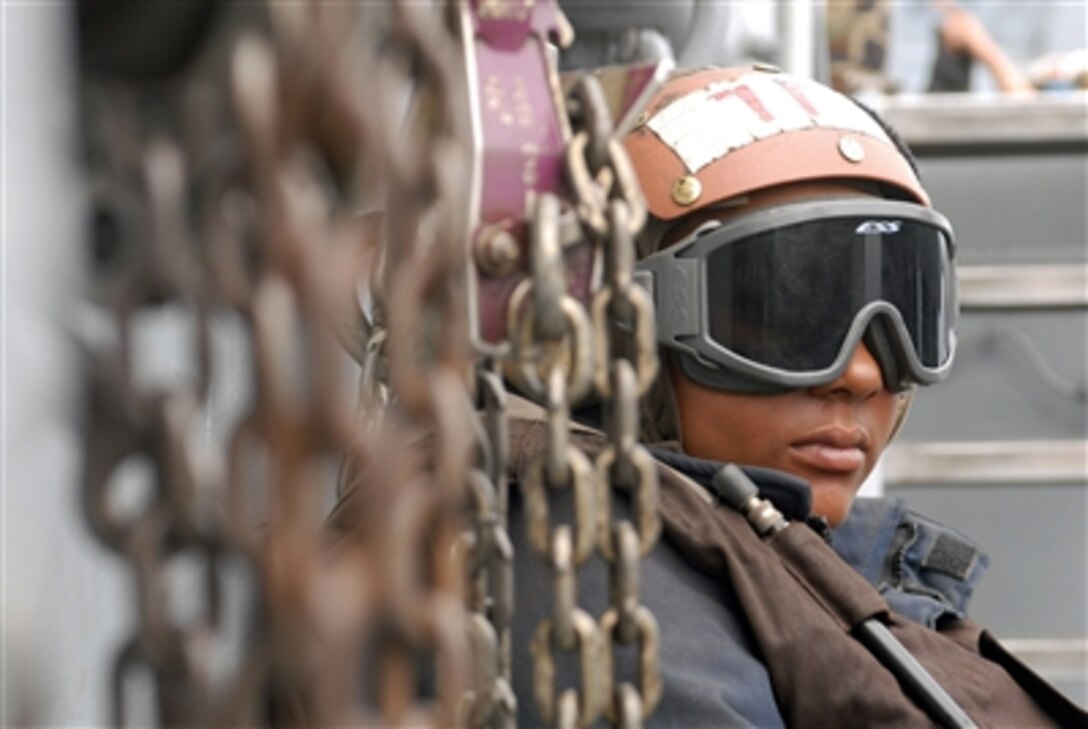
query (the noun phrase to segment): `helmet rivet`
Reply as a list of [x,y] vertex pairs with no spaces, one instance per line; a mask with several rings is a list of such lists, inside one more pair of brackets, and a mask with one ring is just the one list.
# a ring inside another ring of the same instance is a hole
[[861,143],[855,138],[851,136],[844,136],[839,139],[838,147],[841,154],[848,162],[859,163],[863,161],[865,156],[865,150]]
[[687,175],[680,178],[673,184],[672,191],[672,199],[677,205],[684,206],[690,205],[697,201],[701,195],[702,191],[702,186],[699,180],[695,176]]

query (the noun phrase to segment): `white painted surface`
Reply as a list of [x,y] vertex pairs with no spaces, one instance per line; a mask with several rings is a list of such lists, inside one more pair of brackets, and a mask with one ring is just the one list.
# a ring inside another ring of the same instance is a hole
[[80,514],[78,474],[80,466],[76,412],[75,349],[65,330],[82,276],[85,244],[80,241],[81,190],[74,166],[76,152],[73,119],[74,82],[72,77],[70,7],[60,2],[5,2],[2,9],[2,77],[0,81],[2,125],[2,219],[0,225],[0,490],[0,586],[2,602],[0,617],[0,685],[3,691],[0,721],[3,725],[89,726],[108,723],[107,691],[112,654],[130,620],[125,603],[127,580],[120,565],[93,539]]

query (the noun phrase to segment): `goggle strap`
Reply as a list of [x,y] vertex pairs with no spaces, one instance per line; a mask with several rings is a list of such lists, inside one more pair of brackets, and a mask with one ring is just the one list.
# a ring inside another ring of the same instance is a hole
[[667,338],[668,342],[678,343],[684,337],[696,337],[702,332],[701,314],[703,278],[700,259],[667,256],[645,259],[645,265],[636,269],[634,281],[646,289],[654,302],[659,341]]
[[702,386],[720,390],[750,394],[775,394],[789,391],[795,388],[772,383],[736,372],[705,363],[695,355],[684,352],[676,352],[676,359],[684,375]]

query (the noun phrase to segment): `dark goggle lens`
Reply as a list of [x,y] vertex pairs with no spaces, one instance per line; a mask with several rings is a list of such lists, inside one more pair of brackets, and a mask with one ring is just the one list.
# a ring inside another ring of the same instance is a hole
[[898,312],[919,362],[926,368],[937,368],[947,363],[951,355],[950,335],[955,314],[949,244],[940,228],[913,220],[846,217],[805,222],[758,233],[719,247],[707,256],[707,279],[710,337],[715,343],[753,362],[791,372],[819,371],[834,364],[856,317],[871,303],[885,301]]

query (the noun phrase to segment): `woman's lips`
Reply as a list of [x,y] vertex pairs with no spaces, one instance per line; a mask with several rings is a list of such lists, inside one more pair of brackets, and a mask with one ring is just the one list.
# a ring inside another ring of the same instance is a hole
[[840,429],[836,428],[814,433],[792,444],[790,450],[798,460],[812,468],[825,472],[852,473],[864,467],[868,443],[868,439],[864,431],[853,429]]

